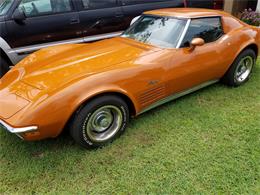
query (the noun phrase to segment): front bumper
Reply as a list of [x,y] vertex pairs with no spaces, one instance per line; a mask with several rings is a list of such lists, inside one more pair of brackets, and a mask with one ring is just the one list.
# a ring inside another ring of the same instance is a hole
[[11,126],[5,122],[1,120],[0,121],[0,127],[4,128],[6,130],[11,133],[15,134],[19,137],[23,139],[23,136],[22,138],[21,134],[26,133],[33,132],[38,130],[38,127],[36,126],[21,127],[17,128]]

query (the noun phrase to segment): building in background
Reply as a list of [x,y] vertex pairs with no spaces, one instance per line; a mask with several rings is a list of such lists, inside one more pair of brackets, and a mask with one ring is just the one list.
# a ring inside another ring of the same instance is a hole
[[256,10],[259,12],[260,12],[260,0],[259,0],[257,6]]
[[240,14],[243,10],[251,8],[253,10],[260,10],[260,2],[259,2],[260,0],[225,0],[223,9],[228,12],[233,14],[234,15],[239,16]]
[[255,11],[256,10],[260,11],[260,0],[184,0],[186,6],[189,7],[198,7],[214,9],[224,10],[227,12],[231,13],[236,16],[239,16],[241,12],[245,10],[250,8]]

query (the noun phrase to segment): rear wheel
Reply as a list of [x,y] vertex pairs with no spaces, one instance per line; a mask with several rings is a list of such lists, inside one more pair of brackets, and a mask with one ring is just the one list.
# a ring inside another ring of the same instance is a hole
[[125,130],[129,120],[129,112],[127,104],[120,98],[112,95],[108,95],[97,98],[93,100],[88,103],[77,112],[74,117],[71,124],[70,131],[71,135],[77,143],[87,148],[96,148],[101,147],[111,142],[121,135]]
[[225,75],[222,80],[224,84],[229,85],[227,86],[237,87],[247,82],[249,79],[252,72],[253,67],[256,61],[256,56],[255,52],[251,49],[246,49],[238,56]]

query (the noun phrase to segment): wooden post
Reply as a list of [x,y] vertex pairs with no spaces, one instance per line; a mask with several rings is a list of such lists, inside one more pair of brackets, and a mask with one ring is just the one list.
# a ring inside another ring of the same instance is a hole
[[[225,11],[230,13],[236,16],[239,16],[240,14],[243,10],[249,8],[247,7],[248,5],[248,1],[246,0],[225,0],[224,9]],[[259,2],[258,3],[259,5]]]
[[234,0],[225,0],[224,5],[224,11],[228,12],[229,13],[233,13],[233,10]]

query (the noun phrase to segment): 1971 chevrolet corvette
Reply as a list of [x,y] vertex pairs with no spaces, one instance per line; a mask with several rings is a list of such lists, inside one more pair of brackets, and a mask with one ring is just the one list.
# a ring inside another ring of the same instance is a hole
[[30,141],[56,137],[60,134],[65,126],[69,125],[70,133],[77,143],[88,148],[94,148],[102,146],[112,141],[125,131],[130,116],[135,116],[164,103],[219,81],[229,86],[236,87],[246,82],[249,78],[259,52],[260,44],[260,35],[259,28],[250,26],[224,12],[202,9],[181,9],[165,9],[146,12],[138,19],[119,37],[88,44],[76,44],[56,46],[40,50],[25,58],[3,77],[0,82],[0,123],[3,128],[12,133],[16,134],[23,139]]

